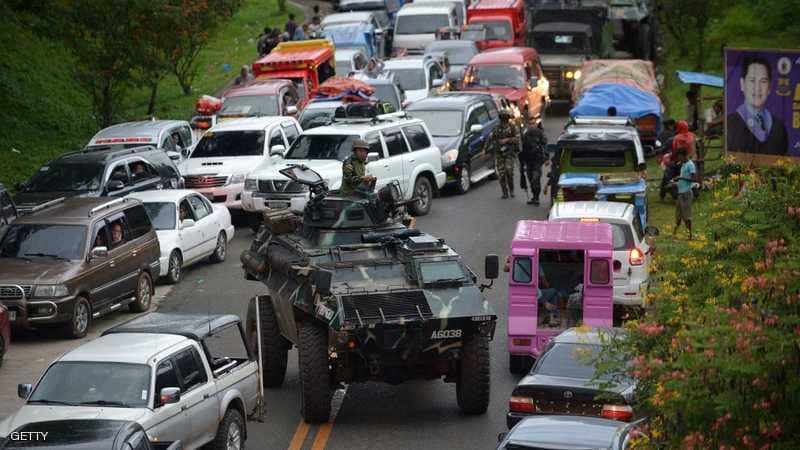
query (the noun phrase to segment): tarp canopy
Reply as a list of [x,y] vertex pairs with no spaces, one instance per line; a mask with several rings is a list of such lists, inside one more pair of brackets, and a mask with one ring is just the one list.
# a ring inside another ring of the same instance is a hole
[[599,84],[614,83],[630,86],[652,94],[658,98],[659,88],[656,80],[654,67],[651,61],[639,60],[599,59],[586,61],[581,68],[581,76],[575,83],[572,94],[572,100],[576,103],[586,91]]
[[617,116],[629,117],[635,119],[650,115],[656,116],[658,121],[657,128],[659,130],[662,111],[661,103],[657,96],[627,85],[612,83],[607,83],[594,86],[584,93],[580,101],[570,110],[570,117],[583,116],[607,116],[609,107],[616,107]]
[[322,32],[323,36],[333,42],[337,49],[344,48],[362,48],[369,58],[377,55],[373,45],[374,27],[370,24],[347,24],[345,25],[334,25],[326,27]]
[[695,72],[681,71],[676,71],[677,75],[680,81],[685,84],[696,84],[718,88],[724,88],[724,81],[722,77],[714,75]]

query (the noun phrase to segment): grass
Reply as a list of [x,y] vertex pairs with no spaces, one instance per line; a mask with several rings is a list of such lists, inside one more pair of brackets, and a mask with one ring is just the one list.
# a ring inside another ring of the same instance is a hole
[[[23,19],[19,18],[4,5],[0,3],[0,12],[6,19],[0,30],[0,46],[5,54],[0,60],[0,111],[0,182],[12,189],[15,183],[27,179],[31,173],[44,163],[63,153],[81,148],[99,130],[92,113],[91,100],[71,74],[76,62],[64,45],[38,37]],[[191,117],[196,99],[203,94],[215,94],[237,75],[240,67],[256,59],[255,39],[265,26],[283,26],[287,15],[278,13],[277,0],[249,0],[244,2],[234,17],[219,27],[199,56],[198,72],[191,95],[183,95],[175,76],[167,76],[160,86],[156,107],[157,118],[186,119]],[[115,122],[146,119],[149,91],[145,89],[131,89],[125,98]],[[302,12],[288,4],[289,12],[294,12],[300,21],[304,20]]]

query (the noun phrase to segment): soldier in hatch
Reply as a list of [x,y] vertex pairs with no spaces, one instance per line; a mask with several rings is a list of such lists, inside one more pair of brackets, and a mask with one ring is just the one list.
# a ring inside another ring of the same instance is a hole
[[366,175],[366,163],[369,146],[367,142],[361,139],[357,139],[353,142],[352,153],[343,163],[342,170],[342,182],[340,190],[340,195],[345,196],[352,195],[356,190],[367,191],[374,187],[376,181],[375,177]]
[[500,110],[501,123],[494,131],[497,144],[497,150],[495,156],[495,166],[503,193],[502,198],[506,200],[509,196],[514,198],[514,185],[513,181],[514,173],[514,162],[519,151],[519,141],[520,137],[516,126],[512,121],[513,114],[508,110]]

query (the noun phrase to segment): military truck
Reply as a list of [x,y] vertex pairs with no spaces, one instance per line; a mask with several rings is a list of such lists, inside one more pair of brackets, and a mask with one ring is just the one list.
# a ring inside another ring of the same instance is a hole
[[[492,284],[478,284],[478,278],[445,241],[404,225],[404,202],[397,183],[384,186],[378,193],[359,191],[352,197],[340,197],[330,192],[319,174],[299,164],[280,171],[294,182],[308,186],[311,196],[302,217],[287,210],[265,213],[263,225],[241,258],[247,279],[264,282],[268,293],[251,301],[247,316],[247,332],[253,349],[260,349],[263,386],[280,387],[285,377],[288,349],[298,347],[302,417],[309,423],[329,421],[333,390],[345,384],[378,381],[395,384],[414,379],[441,379],[456,383],[457,403],[464,414],[483,414],[488,407],[490,392],[490,365],[489,342],[494,336],[496,315],[481,292]],[[498,256],[487,255],[485,277],[493,281],[498,275]]]

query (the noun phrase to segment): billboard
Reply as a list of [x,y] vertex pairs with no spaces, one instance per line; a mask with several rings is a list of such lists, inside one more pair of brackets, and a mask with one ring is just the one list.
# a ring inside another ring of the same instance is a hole
[[800,158],[800,50],[736,49],[725,49],[725,123],[726,151],[742,163],[756,165],[768,165],[788,156]]

